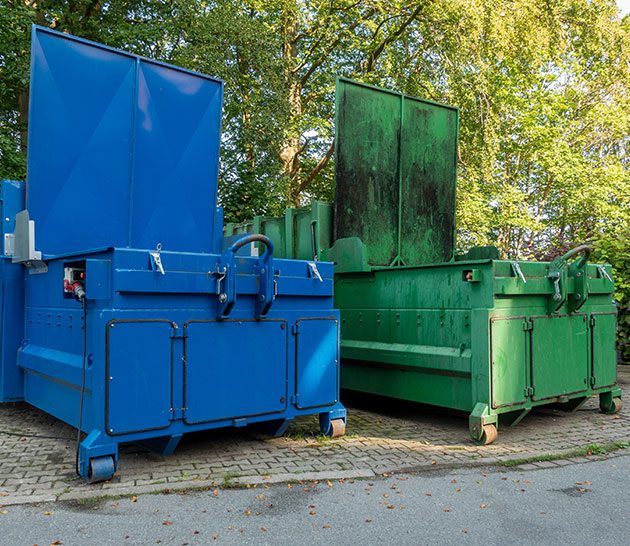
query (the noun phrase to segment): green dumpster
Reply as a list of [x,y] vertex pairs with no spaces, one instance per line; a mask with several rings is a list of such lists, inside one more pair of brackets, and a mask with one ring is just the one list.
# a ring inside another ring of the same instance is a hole
[[468,412],[471,438],[483,445],[495,441],[499,424],[517,424],[533,407],[549,404],[571,411],[596,394],[604,414],[621,410],[621,391],[616,382],[615,330],[616,320],[611,266],[588,263],[590,249],[583,244],[550,263],[500,259],[494,247],[473,248],[466,256],[454,256],[458,109],[339,78],[336,98],[335,207],[320,203],[304,209],[288,209],[283,219],[258,219],[249,224],[229,227],[233,232],[256,230],[267,234],[286,256],[311,260],[316,270],[316,258],[335,262],[335,302],[341,313],[341,379],[343,388]]

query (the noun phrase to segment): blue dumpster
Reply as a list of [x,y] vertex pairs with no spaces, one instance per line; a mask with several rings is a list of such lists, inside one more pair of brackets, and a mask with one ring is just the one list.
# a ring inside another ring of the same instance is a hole
[[82,434],[77,460],[77,472],[90,482],[110,478],[117,469],[119,443],[136,441],[166,455],[172,452],[184,433],[229,426],[258,424],[271,434],[282,434],[297,415],[318,415],[322,434],[344,434],[346,413],[339,400],[339,314],[333,307],[333,264],[274,258],[272,242],[261,234],[222,239],[222,210],[216,206],[223,86],[220,80],[35,26],[33,30],[27,184],[3,181],[1,188],[13,197],[3,202],[5,253],[0,264],[3,287],[17,294],[3,309],[0,326],[12,328],[0,354],[0,393],[3,401],[22,399],[77,428]]

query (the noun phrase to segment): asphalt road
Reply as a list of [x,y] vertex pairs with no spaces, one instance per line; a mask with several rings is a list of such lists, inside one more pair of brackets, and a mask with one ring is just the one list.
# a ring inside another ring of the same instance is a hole
[[6,507],[0,511],[0,543],[4,545],[67,545],[174,544],[183,545],[224,543],[241,544],[394,544],[455,543],[484,544],[590,544],[604,542],[609,545],[630,543],[630,454],[608,460],[524,472],[502,469],[468,469],[399,475],[379,479],[264,486],[249,489],[178,493],[77,504],[63,503]]

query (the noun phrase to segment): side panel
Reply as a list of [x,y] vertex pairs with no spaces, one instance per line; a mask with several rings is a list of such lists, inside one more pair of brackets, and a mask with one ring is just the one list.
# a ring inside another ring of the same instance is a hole
[[167,321],[112,321],[107,324],[106,357],[106,430],[111,435],[115,435],[169,427],[172,415],[171,406],[172,358],[171,333],[172,324]]
[[609,314],[593,314],[592,319],[593,323],[591,333],[592,363],[593,387],[598,388],[612,386],[616,381],[616,316],[613,312]]
[[339,385],[339,356],[338,352],[339,326],[337,319],[323,319],[305,319],[297,321],[296,362],[296,393],[297,407],[302,409],[336,404]]
[[192,424],[283,412],[287,406],[288,338],[286,322],[280,320],[258,321],[225,320],[190,322],[185,325],[185,365],[184,390],[185,422]]
[[491,355],[492,377],[492,408],[512,405],[524,402],[526,397],[528,358],[528,346],[527,339],[528,333],[523,329],[523,318],[516,318],[505,320],[491,320]]
[[532,385],[534,389],[533,400],[540,400],[557,396],[576,393],[586,390],[588,386],[588,360],[589,336],[587,320],[585,315],[559,315],[561,316],[533,318],[532,347]]

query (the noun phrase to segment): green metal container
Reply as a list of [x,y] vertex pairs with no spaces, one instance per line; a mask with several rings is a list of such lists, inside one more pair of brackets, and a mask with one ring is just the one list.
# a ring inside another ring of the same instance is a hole
[[238,228],[264,232],[291,257],[311,259],[316,269],[315,256],[335,262],[335,302],[341,313],[342,388],[450,408],[469,413],[470,435],[477,443],[490,443],[496,439],[498,423],[515,424],[535,406],[550,404],[573,411],[592,395],[599,394],[601,411],[608,413],[619,411],[621,390],[616,384],[616,308],[612,299],[613,285],[610,265],[588,264],[589,249],[582,245],[551,263],[500,260],[494,247],[475,248],[464,257],[454,257],[456,166],[458,111],[449,107],[342,79],[337,84],[336,121],[336,189],[334,211],[321,202],[304,209],[289,209],[282,219],[261,219]]

